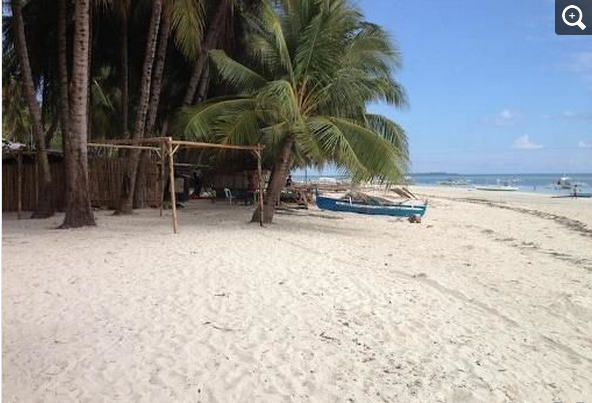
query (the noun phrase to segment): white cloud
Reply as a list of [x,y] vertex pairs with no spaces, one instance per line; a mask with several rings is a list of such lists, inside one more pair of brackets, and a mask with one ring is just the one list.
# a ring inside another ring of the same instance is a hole
[[567,119],[588,120],[592,119],[592,113],[577,112],[573,112],[573,111],[568,110],[563,112],[562,117]]
[[581,140],[580,142],[579,140],[578,147],[581,149],[592,149],[592,144],[586,143],[586,142]]
[[516,149],[527,150],[543,149],[543,146],[539,144],[536,144],[530,140],[529,135],[524,135],[519,137],[513,142],[512,148]]
[[563,117],[570,118],[571,118],[575,117],[575,113],[571,111],[568,110],[568,111],[563,112]]
[[494,122],[497,126],[501,126],[510,125],[512,124],[522,116],[519,112],[510,110],[511,109],[504,109],[495,117]]

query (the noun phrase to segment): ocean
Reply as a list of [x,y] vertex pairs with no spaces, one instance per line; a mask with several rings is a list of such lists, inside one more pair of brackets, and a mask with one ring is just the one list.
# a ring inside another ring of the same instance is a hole
[[515,181],[515,186],[519,187],[521,191],[546,193],[555,194],[567,194],[570,190],[562,189],[558,186],[558,180],[562,177],[570,177],[573,183],[577,183],[582,191],[589,191],[592,187],[592,174],[548,174],[544,173],[536,174],[467,174],[427,173],[425,174],[413,174],[409,175],[413,183],[417,185],[438,185],[438,182],[463,179],[470,182],[468,186],[491,185],[495,185],[498,180],[506,180]]
[[[592,173],[585,174],[551,173],[529,174],[466,174],[444,173],[419,173],[408,175],[409,184],[423,186],[445,186],[437,184],[439,182],[461,180],[466,180],[469,184],[464,187],[484,185],[496,185],[498,180],[515,180],[520,191],[554,194],[568,194],[569,190],[558,188],[557,183],[560,178],[565,176],[571,178],[572,182],[578,184],[582,192],[588,192],[592,191]],[[348,177],[344,175],[308,175],[306,178],[308,182],[314,182],[320,179],[342,181],[347,181]],[[304,175],[293,175],[294,180],[300,182],[306,181]]]

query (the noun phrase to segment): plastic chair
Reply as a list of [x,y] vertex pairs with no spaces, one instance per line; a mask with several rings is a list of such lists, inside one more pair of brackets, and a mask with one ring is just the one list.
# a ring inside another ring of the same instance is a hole
[[229,188],[224,188],[225,198],[227,199],[229,204],[232,204],[235,199],[235,198],[232,194],[232,193]]

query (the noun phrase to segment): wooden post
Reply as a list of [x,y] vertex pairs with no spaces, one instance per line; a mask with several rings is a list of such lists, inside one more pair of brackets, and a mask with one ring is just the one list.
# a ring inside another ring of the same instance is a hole
[[262,159],[261,151],[261,147],[259,143],[257,152],[256,150],[257,160],[258,177],[259,185],[259,210],[260,208],[259,220],[260,226],[263,226],[263,187],[264,185],[262,177],[262,164],[261,157]]
[[160,165],[159,188],[159,200],[160,216],[162,217],[163,213],[164,193],[164,185],[165,167],[165,163],[166,151],[164,143],[160,146]]
[[22,153],[18,151],[17,156],[17,219],[21,219],[22,197]]
[[170,181],[169,186],[171,202],[172,207],[173,225],[173,230],[176,235],[178,228],[178,222],[176,206],[176,201],[174,177],[174,156],[172,146],[171,139],[169,138],[166,144],[167,144],[169,164],[169,179]]

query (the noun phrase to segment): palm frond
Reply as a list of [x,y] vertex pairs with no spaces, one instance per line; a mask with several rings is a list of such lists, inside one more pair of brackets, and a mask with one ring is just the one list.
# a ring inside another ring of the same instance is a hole
[[172,131],[176,136],[193,139],[197,141],[211,141],[214,137],[214,129],[220,116],[236,113],[237,110],[249,108],[256,108],[256,104],[251,98],[239,97],[220,97],[211,99],[210,101],[193,106],[181,109],[177,114],[172,129]]
[[[361,162],[365,170],[358,172],[354,172],[354,176],[362,180],[369,180],[377,178],[388,183],[394,183],[402,180],[407,169],[408,162],[401,152],[391,143],[374,131],[355,122],[346,119],[334,117],[327,118],[343,133],[350,147],[356,154],[357,159]],[[341,155],[341,158],[348,156]]]
[[199,52],[204,30],[205,20],[205,13],[204,0],[174,0],[170,5],[166,11],[170,13],[172,31],[175,44],[180,51],[187,60],[194,60]]
[[383,115],[373,114],[366,113],[365,116],[366,126],[394,145],[401,154],[402,157],[408,160],[409,156],[409,145],[407,136],[403,128]]
[[211,50],[209,55],[217,71],[221,78],[240,94],[251,93],[265,85],[267,80],[252,70],[240,63],[227,56],[225,52],[221,50]]

